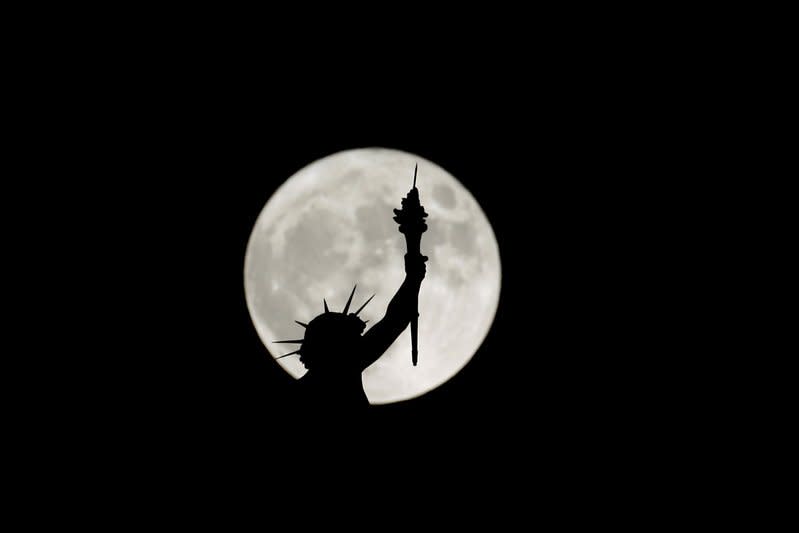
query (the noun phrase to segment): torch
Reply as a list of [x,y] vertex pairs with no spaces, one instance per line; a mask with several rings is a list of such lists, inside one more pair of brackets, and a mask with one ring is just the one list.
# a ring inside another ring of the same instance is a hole
[[[399,225],[399,230],[405,237],[406,241],[407,253],[409,260],[415,259],[421,261],[420,243],[422,233],[428,230],[424,218],[428,216],[420,202],[418,190],[416,186],[417,164],[414,171],[413,187],[402,201],[402,209],[394,209],[395,215],[394,219]],[[412,358],[413,367],[417,365],[418,357],[417,341],[418,337],[418,293],[414,291],[412,306],[411,326]]]

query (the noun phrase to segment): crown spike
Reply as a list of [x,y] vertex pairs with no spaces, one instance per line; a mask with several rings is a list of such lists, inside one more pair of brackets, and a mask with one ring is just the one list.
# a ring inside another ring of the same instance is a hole
[[297,340],[287,340],[277,341],[273,341],[273,343],[290,343],[301,344],[305,341],[303,339],[299,339]]
[[301,326],[305,328],[309,327],[307,326],[309,325],[300,321],[295,320],[295,324],[296,323]]
[[285,354],[275,358],[275,359],[279,359],[293,355],[300,353],[301,350],[298,350]]
[[372,299],[373,297],[374,299],[375,293],[354,313],[356,317],[366,306]]
[[357,283],[353,288],[348,300],[342,312],[342,313],[346,315],[348,311],[357,286]]
[[324,307],[324,309],[325,313],[329,313],[328,305],[327,304],[325,299],[323,299]]

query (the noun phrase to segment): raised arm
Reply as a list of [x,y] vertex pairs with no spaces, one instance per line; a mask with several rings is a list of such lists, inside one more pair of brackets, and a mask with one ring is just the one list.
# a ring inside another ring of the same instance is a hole
[[406,276],[401,286],[388,305],[385,316],[363,335],[363,357],[361,363],[362,370],[374,363],[390,346],[409,324],[412,317],[416,312],[416,298],[426,271],[425,263],[428,257],[420,255],[409,256],[405,255],[405,266]]

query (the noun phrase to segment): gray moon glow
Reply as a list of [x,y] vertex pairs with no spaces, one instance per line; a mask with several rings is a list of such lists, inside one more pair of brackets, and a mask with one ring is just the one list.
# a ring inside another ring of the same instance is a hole
[[[271,196],[256,221],[246,250],[244,278],[246,302],[256,331],[273,358],[293,350],[293,345],[272,344],[274,340],[303,338],[304,329],[293,321],[307,322],[323,312],[323,297],[333,311],[341,311],[355,283],[358,287],[351,307],[356,310],[371,294],[377,294],[360,314],[370,328],[383,317],[387,306],[404,279],[405,241],[392,217],[412,185],[414,164],[418,163],[417,185],[422,203],[429,215],[427,232],[422,236],[421,251],[430,258],[419,296],[418,367],[411,366],[410,327],[406,329],[383,356],[363,372],[362,381],[370,404],[384,404],[414,398],[443,384],[461,370],[478,349],[491,327],[499,301],[501,270],[498,246],[488,219],[469,191],[446,170],[419,156],[391,149],[371,148],[342,151],[320,159],[296,172]],[[275,361],[292,376],[299,379],[306,371],[295,355]]]

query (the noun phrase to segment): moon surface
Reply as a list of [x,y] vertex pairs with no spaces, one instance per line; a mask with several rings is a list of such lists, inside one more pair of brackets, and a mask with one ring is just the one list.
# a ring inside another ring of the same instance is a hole
[[[491,327],[499,300],[501,272],[498,244],[485,214],[468,190],[446,170],[417,155],[390,149],[372,148],[341,151],[313,162],[290,177],[271,196],[256,221],[246,250],[244,278],[246,302],[256,331],[273,358],[293,350],[297,346],[272,343],[276,340],[302,338],[305,330],[293,321],[307,322],[323,312],[323,297],[334,312],[342,309],[353,286],[358,285],[351,309],[357,309],[372,293],[377,295],[358,316],[369,321],[367,329],[382,318],[388,304],[404,279],[405,240],[393,218],[395,209],[412,186],[414,164],[418,163],[417,189],[427,213],[428,231],[422,235],[421,252],[430,258],[419,296],[418,366],[412,366],[410,328],[406,329],[381,358],[364,371],[361,379],[370,404],[385,404],[414,398],[443,384],[461,370],[476,352]],[[295,355],[275,361],[296,379],[307,371]]]

